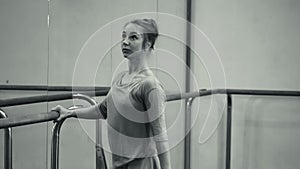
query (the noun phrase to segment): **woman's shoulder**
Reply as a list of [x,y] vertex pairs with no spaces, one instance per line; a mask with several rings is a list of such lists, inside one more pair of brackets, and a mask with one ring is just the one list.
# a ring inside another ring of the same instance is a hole
[[141,84],[145,90],[151,90],[156,88],[159,89],[163,89],[163,87],[161,83],[153,73],[149,71],[150,72],[147,72],[143,73],[143,77],[141,83]]
[[125,75],[127,71],[122,71],[120,72],[114,73],[112,77],[112,82],[111,80],[112,84],[110,85],[113,85],[117,80],[121,79],[123,75]]

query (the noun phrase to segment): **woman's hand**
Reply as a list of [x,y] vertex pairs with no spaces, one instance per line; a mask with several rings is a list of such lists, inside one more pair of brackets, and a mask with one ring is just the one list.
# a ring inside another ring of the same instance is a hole
[[58,122],[66,118],[71,117],[75,117],[76,115],[75,116],[75,112],[74,110],[70,110],[63,107],[59,105],[58,105],[50,110],[55,111],[59,113],[59,117],[54,121],[57,122]]

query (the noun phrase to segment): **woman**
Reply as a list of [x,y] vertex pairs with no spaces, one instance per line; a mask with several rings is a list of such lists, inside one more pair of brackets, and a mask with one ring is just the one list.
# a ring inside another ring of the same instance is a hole
[[166,128],[164,111],[165,101],[165,95],[162,87],[147,64],[147,60],[151,55],[158,33],[156,22],[151,19],[137,19],[125,24],[122,34],[122,52],[124,56],[128,61],[128,71],[121,72],[113,78],[112,85],[110,90],[107,96],[101,104],[85,108],[74,110],[69,110],[59,106],[52,109],[60,113],[59,121],[67,116],[89,119],[94,119],[98,118],[107,119],[108,125],[108,136],[110,147],[112,151],[112,156],[113,168],[118,169],[170,169],[170,158],[168,150],[168,140],[166,132]]

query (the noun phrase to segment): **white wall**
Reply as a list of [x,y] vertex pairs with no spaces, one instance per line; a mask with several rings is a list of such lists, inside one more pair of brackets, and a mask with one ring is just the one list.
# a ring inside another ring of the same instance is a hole
[[[126,17],[122,20],[114,20],[132,13],[157,12],[167,13],[172,16],[160,15],[151,16],[157,19],[162,33],[170,35],[159,37],[153,65],[164,70],[155,72],[168,91],[176,91],[185,89],[184,66],[179,62],[185,58],[185,42],[174,38],[185,39],[185,24],[179,19],[185,17],[185,1],[179,0],[156,1],[142,0],[119,1],[115,0],[94,0],[86,1],[50,0],[50,28],[48,29],[46,19],[48,8],[48,1],[19,0],[0,0],[0,43],[1,59],[0,66],[1,84],[65,85],[109,85],[113,74],[122,59],[117,41],[120,37],[120,28],[126,20],[134,17]],[[193,5],[193,22],[199,30],[193,28],[192,37],[192,71],[198,84],[198,88],[238,88],[299,90],[298,66],[299,60],[299,21],[300,5],[298,1],[286,0],[248,1],[217,1],[194,0]],[[265,168],[286,168],[293,169],[299,167],[299,115],[299,99],[280,97],[241,97],[233,96],[233,105],[232,168]],[[193,113],[192,148],[192,168],[224,168],[225,138],[225,118],[217,125],[222,117],[224,98],[219,96],[201,98],[194,101]],[[13,168],[50,168],[50,143],[52,122],[51,123],[13,128]],[[72,119],[67,121],[62,130],[60,168],[95,168],[93,135],[94,123]],[[170,140],[174,146],[171,151],[173,168],[183,168],[183,142],[179,140],[184,137],[183,102],[172,102],[167,104],[166,111]],[[3,108],[10,116],[45,112],[58,103],[70,107],[72,101],[59,102]],[[0,91],[0,99],[41,94],[47,94],[44,92]],[[0,148],[0,164],[3,165],[3,149]],[[121,69],[126,69],[126,63],[122,63]],[[205,124],[206,115],[210,117]],[[116,21],[111,24],[103,26],[112,21]],[[205,143],[198,143],[208,139]],[[0,145],[4,140],[0,139]]]
[[[0,84],[15,85],[19,84],[26,85],[43,85],[47,84],[48,45],[47,24],[47,1],[42,1],[28,0],[24,1],[12,0],[0,0],[0,47]],[[13,169],[29,168],[44,168],[47,160],[46,154],[47,136],[47,125],[45,123],[28,126],[17,127],[12,130],[13,142]],[[40,103],[42,104],[27,105],[3,108],[9,116],[13,116],[38,113],[47,111],[47,103]],[[26,96],[30,96],[38,94],[46,94],[46,92],[0,91],[0,99]],[[4,168],[3,155],[3,129],[0,132],[0,168]]]
[[[219,87],[249,89],[299,90],[300,83],[299,76],[299,62],[300,24],[299,20],[300,8],[300,2],[292,0],[242,1],[235,0],[227,1],[218,0],[214,1],[198,0],[193,2],[193,23],[205,33],[217,50],[224,67],[227,85]],[[299,168],[299,137],[299,99],[286,97],[241,97],[233,96],[233,105],[232,161],[231,165],[233,169],[241,168],[272,169],[288,168],[292,169]],[[192,147],[194,147],[192,163],[194,168],[224,168],[225,124],[223,118],[223,123],[209,141],[202,145],[197,142],[200,131],[194,128]],[[201,45],[201,37],[194,36],[194,47],[200,54],[200,58],[207,59],[208,53],[205,45]],[[203,67],[198,66],[201,62],[195,58],[194,69],[205,79],[203,86],[210,87],[209,78]],[[200,116],[195,124],[201,129],[205,117]],[[216,123],[209,123],[205,132],[211,133]],[[203,110],[209,105],[209,98],[203,99]],[[213,75],[219,67],[216,63],[215,69],[209,70]],[[204,115],[208,111],[201,111]]]
[[[174,36],[178,35],[185,40],[185,25],[174,20],[171,31],[169,31],[168,20],[155,14],[140,14],[147,12],[157,12],[168,13],[178,17],[185,18],[185,1],[170,1],[132,0],[128,1],[106,0],[73,1],[65,0],[51,0],[49,8],[50,18],[50,27],[47,29],[47,22],[48,4],[47,0],[38,3],[30,0],[20,1],[2,1],[1,3],[1,34],[4,38],[0,39],[1,47],[1,84],[6,84],[6,79],[10,85],[18,84],[51,85],[109,86],[113,73],[127,68],[126,61],[118,68],[123,59],[118,41],[120,40],[122,27],[125,22],[134,18],[149,17],[157,19],[161,32],[169,33]],[[80,120],[70,119],[65,122],[61,132],[60,168],[95,168],[94,132],[95,122]],[[14,159],[13,168],[50,168],[51,142],[51,131],[54,123],[50,122],[39,127],[35,125],[28,127],[22,127],[14,129]],[[185,57],[183,44],[171,38],[159,38],[155,55],[151,62],[154,67],[158,66],[165,70],[156,72],[167,91],[177,91],[179,86],[184,90],[184,66],[179,61],[175,70],[168,62],[175,55],[182,61]],[[174,168],[183,168],[183,148],[182,139],[184,135],[183,107],[181,102],[174,102],[167,105],[167,123],[170,128],[170,137],[179,140],[173,143],[172,154],[172,163]],[[30,113],[44,112],[59,104],[67,107],[73,104],[72,101],[58,101],[56,102],[23,106],[17,106],[5,109],[11,117],[23,110]],[[41,94],[36,92],[21,92],[1,91],[1,99],[30,95]],[[128,14],[141,13],[136,16],[124,17]],[[4,150],[0,149],[0,159],[2,160]],[[30,139],[34,132],[35,140]],[[174,85],[174,79],[177,80],[178,85]],[[44,92],[50,94],[56,92]],[[98,102],[103,98],[97,98]],[[83,101],[78,104],[85,104]]]

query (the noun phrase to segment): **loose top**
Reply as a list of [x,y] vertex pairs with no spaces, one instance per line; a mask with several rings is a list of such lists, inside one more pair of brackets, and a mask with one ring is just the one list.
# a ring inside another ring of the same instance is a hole
[[108,138],[110,147],[113,154],[113,162],[114,166],[121,166],[131,161],[135,158],[140,158],[156,156],[159,152],[157,152],[156,145],[157,142],[163,142],[168,141],[166,129],[164,110],[166,96],[162,86],[150,70],[144,70],[135,75],[131,82],[127,83],[123,83],[122,80],[124,76],[127,72],[121,72],[113,79],[111,88],[107,96],[102,103],[98,106],[104,118],[107,118],[108,126]]

